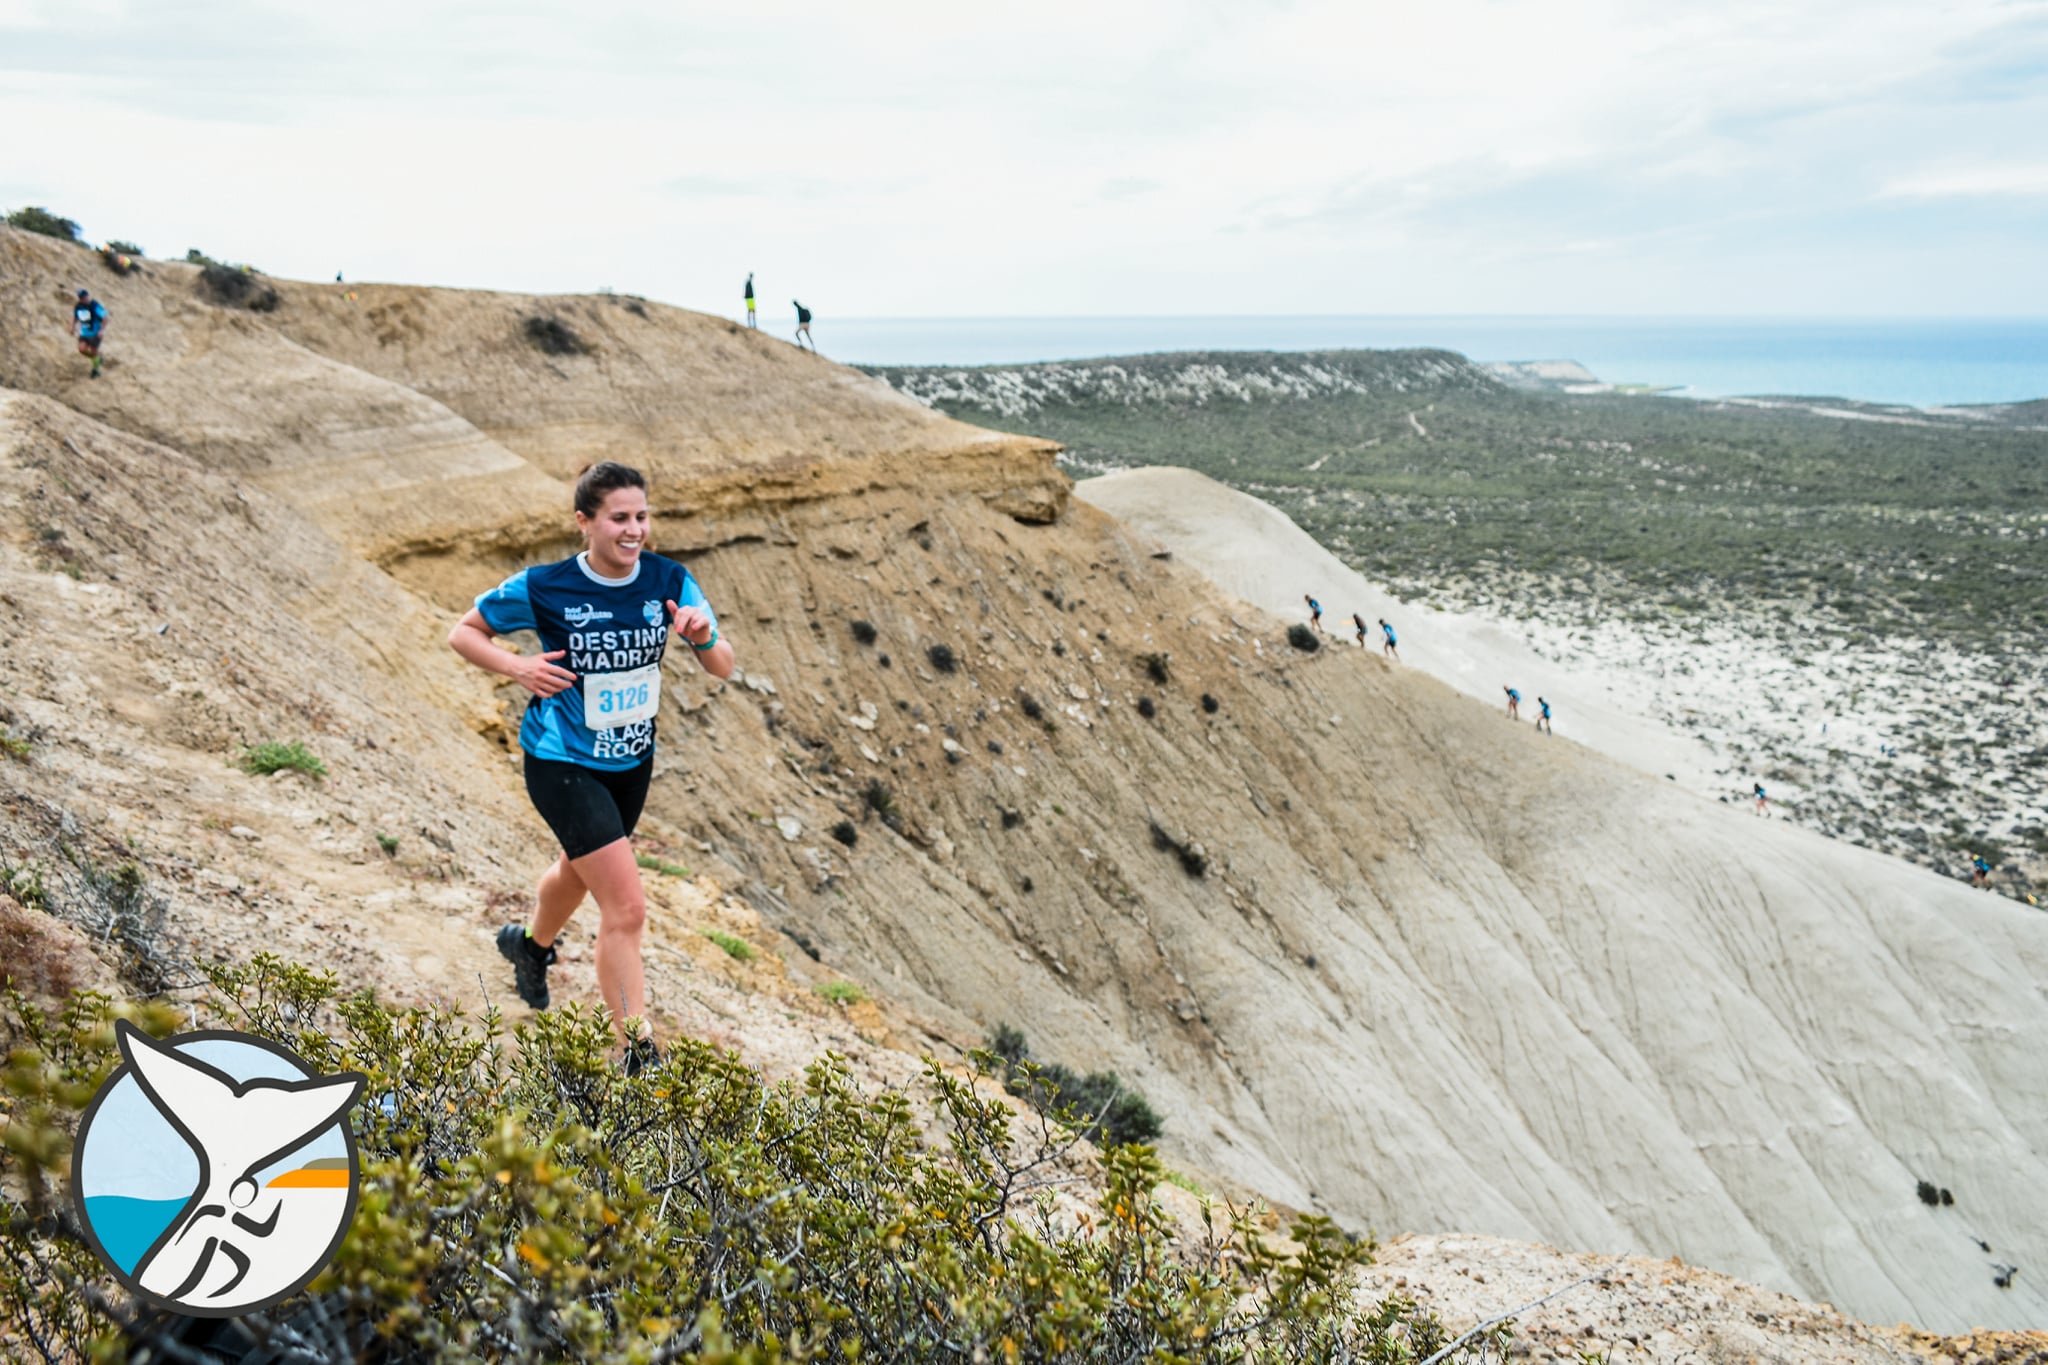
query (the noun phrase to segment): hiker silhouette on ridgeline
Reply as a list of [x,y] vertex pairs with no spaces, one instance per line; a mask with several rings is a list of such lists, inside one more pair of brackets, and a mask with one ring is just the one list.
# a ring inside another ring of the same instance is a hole
[[808,348],[816,355],[815,342],[810,330],[812,315],[811,311],[799,302],[792,300],[796,310],[798,321],[796,331],[797,343],[802,347],[808,341]]
[[747,326],[751,329],[758,329],[755,291],[753,282],[754,278],[753,273],[749,271],[744,286],[744,301]]
[[1379,618],[1378,623],[1383,633],[1383,655],[1398,661],[1397,638],[1394,628],[1383,618]]
[[1311,627],[1320,631],[1322,610],[1319,602],[1310,595],[1304,594],[1304,600],[1310,609],[1311,617]]
[[1520,693],[1516,688],[1509,686],[1504,686],[1504,691],[1506,695],[1506,705],[1507,715],[1510,720],[1519,720],[1519,713]]
[[1353,612],[1352,616],[1358,645],[1362,648],[1366,647],[1368,628],[1367,624],[1359,613]]
[[1539,714],[1536,721],[1536,729],[1540,732],[1548,734],[1554,734],[1551,719],[1552,712],[1550,704],[1540,694],[1536,699],[1539,706]]
[[80,288],[77,292],[69,331],[77,338],[77,348],[80,354],[89,357],[92,363],[88,378],[96,380],[100,375],[102,363],[100,351],[108,321],[107,310],[92,297],[89,290]]

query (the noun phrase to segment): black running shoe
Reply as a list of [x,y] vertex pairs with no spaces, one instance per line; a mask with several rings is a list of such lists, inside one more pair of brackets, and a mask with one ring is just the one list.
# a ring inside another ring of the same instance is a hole
[[547,1010],[550,1000],[546,977],[547,968],[557,960],[553,946],[542,948],[534,942],[525,927],[517,924],[507,924],[501,928],[496,939],[498,950],[514,967],[517,993],[526,1004],[537,1010]]
[[651,1038],[641,1037],[628,1044],[624,1058],[625,1076],[634,1077],[645,1071],[659,1067],[663,1059],[659,1048]]

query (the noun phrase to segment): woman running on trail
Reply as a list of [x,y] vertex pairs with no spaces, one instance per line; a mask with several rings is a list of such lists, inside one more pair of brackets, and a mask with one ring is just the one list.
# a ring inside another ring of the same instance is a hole
[[1768,800],[1765,787],[1760,783],[1753,783],[1753,789],[1755,805],[1755,813],[1759,815],[1768,815]]
[[[646,549],[650,526],[645,480],[637,470],[609,460],[586,469],[575,486],[575,520],[588,549],[565,560],[524,569],[481,596],[448,636],[450,645],[465,661],[518,682],[532,693],[520,731],[527,794],[562,846],[560,856],[540,879],[531,925],[506,924],[497,935],[498,950],[513,964],[519,997],[536,1010],[549,1006],[546,968],[556,960],[554,941],[588,894],[601,913],[595,959],[597,978],[631,1075],[661,1060],[647,1027],[641,939],[646,913],[645,896],[630,839],[648,792],[661,687],[661,665],[670,632],[687,642],[701,668],[720,680],[731,676],[735,658],[704,595],[687,568]],[[500,647],[492,638],[524,629],[538,631],[542,653],[525,656]]]
[[1383,647],[1383,655],[1398,661],[1397,644],[1397,637],[1394,628],[1383,618],[1379,618],[1378,623],[1382,630],[1384,638]]
[[1539,710],[1536,726],[1539,732],[1548,733],[1554,733],[1551,721],[1551,705],[1539,695],[1537,699]]
[[1312,628],[1319,630],[1322,610],[1319,602],[1311,596],[1304,594],[1304,600],[1311,611],[1311,624]]
[[1504,691],[1507,699],[1506,704],[1508,718],[1512,720],[1519,720],[1519,705],[1521,698],[1518,690],[1510,686],[1504,686]]
[[1352,618],[1355,627],[1357,643],[1362,648],[1366,647],[1368,627],[1362,616],[1354,612]]

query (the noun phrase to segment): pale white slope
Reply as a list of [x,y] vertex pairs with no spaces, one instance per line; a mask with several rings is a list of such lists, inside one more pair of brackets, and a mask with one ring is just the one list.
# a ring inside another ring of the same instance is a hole
[[1593,664],[1544,659],[1508,630],[1483,618],[1404,604],[1354,571],[1276,508],[1192,470],[1149,466],[1078,482],[1075,494],[1158,541],[1229,593],[1286,620],[1307,620],[1304,593],[1318,598],[1331,643],[1356,648],[1349,614],[1357,612],[1371,625],[1367,648],[1380,649],[1377,621],[1383,617],[1396,627],[1401,661],[1505,711],[1504,686],[1515,686],[1523,696],[1523,722],[1534,723],[1539,695],[1552,702],[1556,735],[1578,741],[1649,774],[1671,777],[1690,790],[1717,796],[1740,788],[1715,772],[1716,758],[1699,740],[1673,733],[1630,698],[1630,680],[1609,676]]
[[[1211,962],[1184,969],[1255,1104],[1226,1110],[1241,1127],[1177,1135],[1208,1162],[1257,1175],[1275,1192],[1364,1215],[1380,1230],[1482,1231],[1599,1252],[1672,1255],[1882,1321],[1905,1319],[1940,1329],[2041,1326],[2048,1314],[2048,917],[1870,851],[1713,801],[1495,718],[1514,753],[1547,761],[1510,771],[1480,725],[1386,700],[1342,717],[1375,780],[1349,810],[1296,808],[1296,822],[1406,824],[1407,854],[1355,860],[1340,846],[1288,868],[1285,851],[1261,859],[1251,829],[1230,832],[1234,869],[1261,877],[1261,909],[1316,952],[1314,985],[1251,965],[1227,919],[1204,944]],[[1579,737],[1646,772],[1687,773],[1684,741],[1662,735],[1580,680],[1453,616],[1401,614],[1271,508],[1185,471],[1145,470],[1081,484],[1079,493],[1251,604],[1250,625],[1268,633],[1264,610],[1299,621],[1301,592],[1315,591],[1331,615],[1387,616],[1403,624],[1403,656],[1495,705],[1501,680],[1552,696]],[[1312,671],[1338,710],[1346,678],[1377,663]],[[1954,1205],[1930,1210],[1913,1194],[1919,1178],[1954,1188]],[[1349,755],[1315,749],[1332,793]],[[2022,1267],[2009,1289],[1992,1283],[2001,1264]]]

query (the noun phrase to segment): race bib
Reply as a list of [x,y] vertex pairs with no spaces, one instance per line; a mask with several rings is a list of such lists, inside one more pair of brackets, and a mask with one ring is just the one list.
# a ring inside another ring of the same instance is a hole
[[658,708],[660,684],[659,663],[626,672],[583,675],[584,723],[592,730],[608,730],[654,719]]

